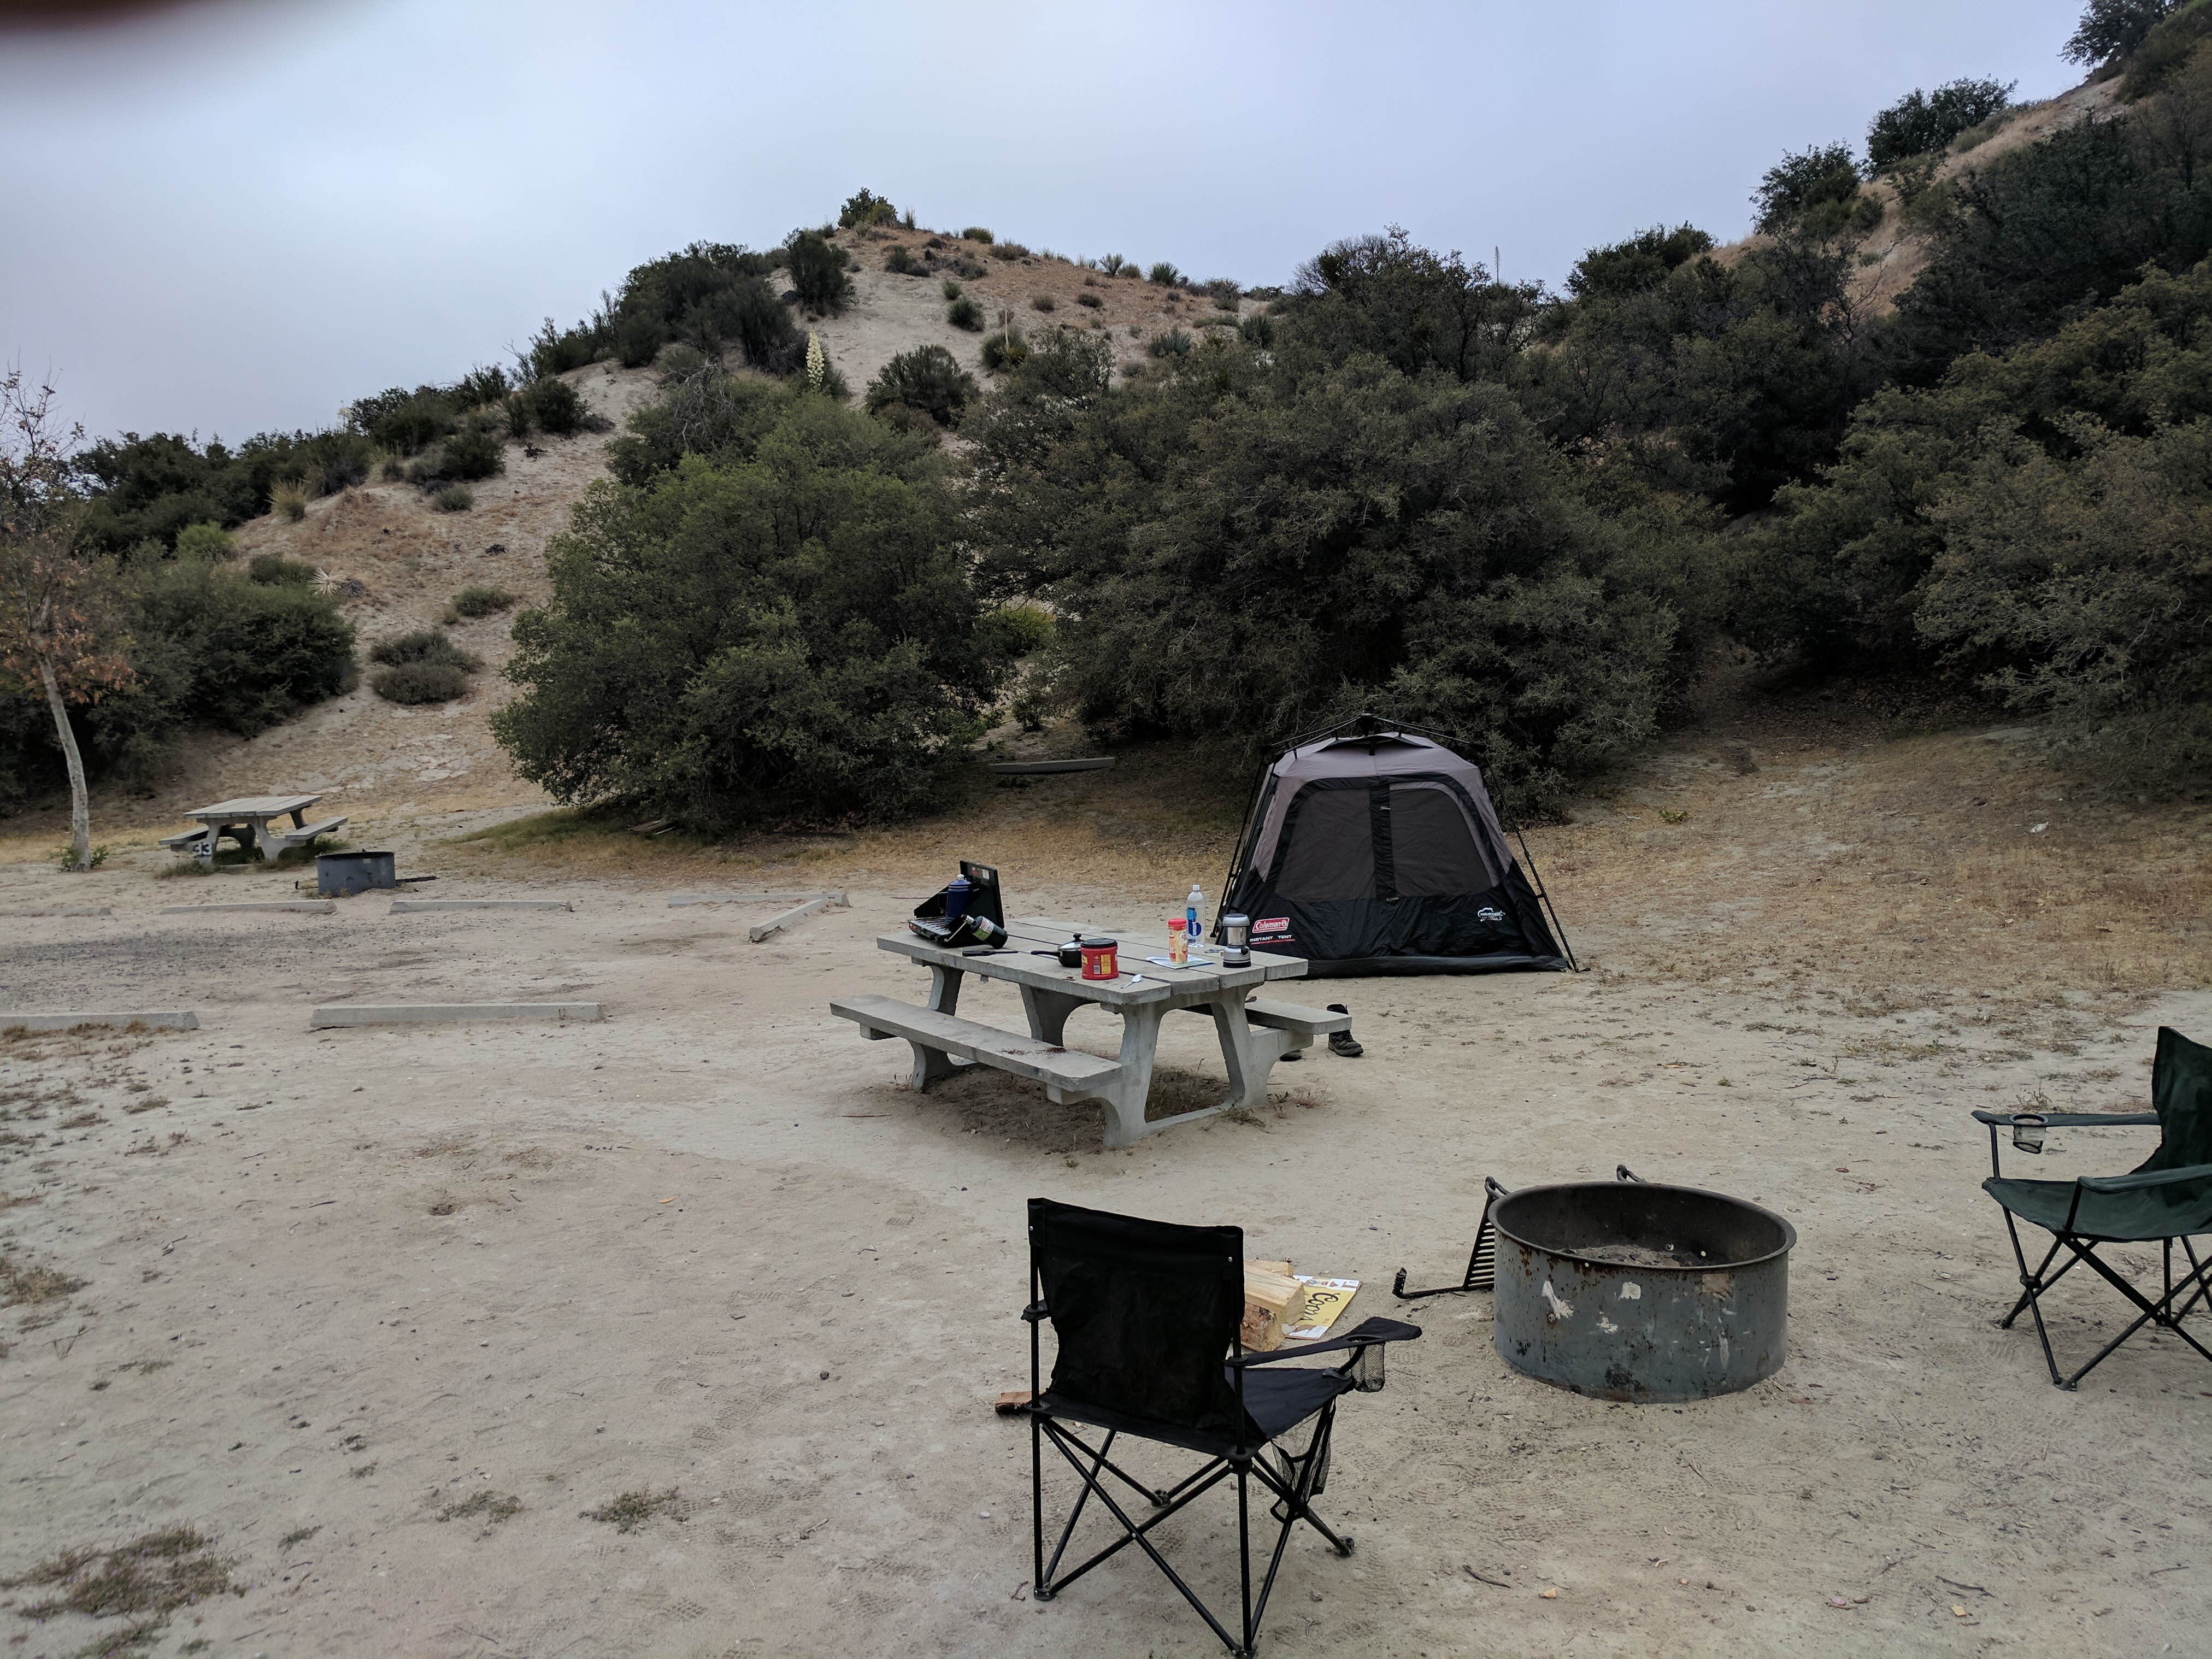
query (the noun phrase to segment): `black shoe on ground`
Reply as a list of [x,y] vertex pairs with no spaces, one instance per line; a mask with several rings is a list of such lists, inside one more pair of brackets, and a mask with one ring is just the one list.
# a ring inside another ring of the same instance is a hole
[[[1342,1058],[1356,1058],[1364,1054],[1364,1047],[1352,1036],[1349,1029],[1329,1035],[1328,1044],[1331,1053]],[[1349,1014],[1349,1009],[1344,1005],[1328,1005],[1328,1012],[1341,1014]]]

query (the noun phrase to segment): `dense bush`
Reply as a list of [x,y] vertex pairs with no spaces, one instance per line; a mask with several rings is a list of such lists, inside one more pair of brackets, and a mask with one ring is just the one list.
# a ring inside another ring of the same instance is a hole
[[423,629],[382,641],[370,649],[369,655],[373,662],[391,666],[424,662],[442,663],[471,672],[481,666],[480,659],[453,642],[449,636],[436,629]]
[[590,416],[589,405],[570,381],[549,377],[532,383],[522,393],[535,424],[553,435],[570,435],[582,429]]
[[2123,100],[2138,100],[2166,87],[2183,70],[2206,40],[2212,40],[2212,6],[2203,0],[2189,0],[2157,23],[2146,35],[2130,59],[2120,90]]
[[1862,183],[1858,167],[1847,144],[1837,143],[1790,153],[1766,172],[1753,198],[1757,210],[1756,228],[1770,234],[1803,223],[1829,234],[1842,223],[1842,213],[1856,201]]
[[953,325],[971,332],[981,331],[984,325],[984,314],[981,307],[971,298],[962,295],[953,299],[946,312],[946,320]]
[[225,560],[236,556],[235,541],[229,532],[217,524],[204,521],[185,526],[175,538],[175,552],[179,558],[197,558],[211,561]]
[[981,361],[987,372],[996,374],[1018,366],[1025,360],[1029,353],[1028,344],[1020,330],[1010,326],[986,336],[981,343]]
[[954,514],[931,446],[819,398],[799,397],[748,459],[718,464],[694,456],[643,488],[597,484],[549,552],[554,599],[516,620],[517,653],[507,671],[522,694],[492,720],[520,771],[567,802],[618,797],[702,829],[718,829],[752,817],[887,817],[928,805],[944,769],[977,731],[1002,671],[983,647]]
[[2192,267],[2212,250],[2212,64],[2194,66],[2177,77],[2170,89],[2122,119],[2080,122],[1998,158],[1960,182],[1923,271],[1901,296],[1888,339],[1893,371],[1909,384],[1931,385],[1962,352],[2002,349],[2050,334],[2081,304],[2106,301],[2138,278],[2147,264],[2175,272]]
[[539,380],[574,371],[599,360],[614,348],[615,321],[604,309],[569,329],[562,331],[549,316],[520,356],[523,368],[528,379]]
[[250,560],[246,568],[249,580],[258,585],[302,587],[314,587],[319,580],[318,572],[312,564],[289,559],[275,553],[262,553]]
[[470,685],[467,672],[449,663],[423,660],[381,670],[372,675],[371,687],[383,700],[402,705],[421,705],[447,702],[465,696]]
[[974,379],[963,370],[951,352],[941,346],[927,345],[895,356],[867,389],[865,405],[872,413],[896,405],[914,409],[927,415],[939,426],[951,426],[979,392]]
[[943,298],[949,301],[958,300],[962,295],[963,291],[960,283],[947,277],[941,283],[940,289]]
[[860,189],[845,201],[840,210],[837,222],[840,228],[894,224],[899,220],[897,211],[890,201],[866,189]]
[[894,274],[912,275],[927,275],[927,268],[922,262],[916,258],[904,244],[895,244],[887,252],[884,262],[885,270]]
[[307,498],[360,483],[368,475],[371,443],[358,431],[341,430],[320,433],[263,434],[233,449],[215,440],[203,448],[183,435],[161,434],[143,438],[133,433],[92,445],[79,457],[82,479],[93,495],[85,508],[81,533],[91,550],[132,558],[149,541],[167,550],[187,526],[204,522],[231,528],[269,509],[271,493],[281,477],[299,480],[301,512]]
[[754,380],[739,380],[714,366],[703,364],[669,383],[663,397],[631,414],[625,431],[609,446],[608,467],[616,478],[629,485],[643,485],[658,474],[672,469],[688,453],[736,461],[749,459],[763,437],[784,416],[791,394],[786,387]]
[[464,587],[454,595],[452,604],[453,611],[460,617],[474,619],[498,613],[511,608],[517,601],[517,596],[505,589],[492,586],[471,585]]
[[1030,296],[1030,304],[1031,308],[1041,313],[1049,313],[1055,309],[1057,302],[1053,295],[1047,294],[1036,294]]
[[1714,238],[1697,227],[1686,223],[1669,228],[1662,225],[1651,227],[1621,242],[1590,250],[1574,266],[1567,277],[1568,292],[1577,297],[1601,295],[1618,299],[1645,293],[1657,287],[1679,267],[1713,249]]
[[818,314],[839,313],[850,300],[854,290],[842,252],[817,232],[806,231],[793,236],[787,249],[787,266],[799,303],[810,312]]
[[1152,283],[1172,288],[1177,286],[1182,280],[1182,272],[1170,262],[1162,261],[1152,264],[1147,273],[1147,280]]
[[270,490],[270,503],[274,513],[290,522],[296,523],[303,520],[310,498],[309,494],[304,484],[295,479],[288,478],[277,481]]
[[429,490],[450,483],[474,481],[500,474],[504,469],[504,438],[501,432],[480,416],[463,423],[434,449],[410,465],[405,472],[408,481]]
[[993,232],[986,227],[972,226],[963,230],[960,234],[963,240],[990,246],[994,240]]
[[1193,341],[1190,335],[1177,328],[1166,331],[1154,337],[1147,345],[1148,355],[1157,358],[1187,356],[1193,348]]
[[450,514],[471,510],[474,504],[474,495],[465,485],[457,483],[447,484],[436,489],[431,495],[431,504],[437,512]]
[[[88,769],[93,776],[149,788],[164,770],[177,738],[191,727],[208,727],[250,737],[354,684],[353,632],[333,601],[307,586],[257,583],[235,568],[200,559],[145,557],[125,567],[125,607],[133,679],[73,716]],[[42,698],[0,696],[0,805],[12,805],[64,785],[64,769]]]
[[1609,523],[1582,500],[1571,471],[1501,386],[1406,374],[1363,351],[1339,362],[1288,339],[1275,353],[1208,344],[1176,372],[1115,392],[1096,377],[1076,396],[1042,349],[968,427],[978,444],[973,511],[985,572],[998,592],[1045,600],[1059,617],[1050,653],[1078,714],[1109,733],[1272,738],[1376,699],[1460,732],[1521,806],[1555,803],[1570,781],[1631,752],[1653,732],[1662,697],[1683,671],[1664,538]]
[[1869,167],[1880,171],[1913,157],[1943,149],[1959,135],[1977,126],[2009,106],[2015,83],[1962,78],[1940,86],[1930,94],[1917,89],[1875,116],[1869,129],[1867,145]]
[[2099,66],[2125,55],[2143,43],[2160,21],[2176,10],[2182,0],[2090,0],[2074,33],[2062,48],[2062,56],[2075,63]]

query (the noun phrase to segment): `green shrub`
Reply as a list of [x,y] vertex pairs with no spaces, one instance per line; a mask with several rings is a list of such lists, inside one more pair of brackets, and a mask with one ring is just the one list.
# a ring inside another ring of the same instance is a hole
[[516,653],[507,670],[520,694],[491,720],[520,772],[567,803],[617,799],[710,833],[757,817],[836,822],[910,812],[941,802],[940,781],[978,732],[1004,671],[981,647],[960,527],[933,447],[819,398],[799,396],[748,461],[692,462],[640,488],[597,485],[547,552],[554,597],[515,621]]
[[572,384],[565,380],[548,378],[534,381],[525,392],[533,420],[547,433],[557,435],[570,435],[583,428],[591,416],[587,404]]
[[1056,301],[1053,295],[1046,294],[1038,294],[1031,295],[1030,301],[1030,307],[1041,313],[1049,313],[1056,309]]
[[2101,65],[2125,56],[2144,44],[2162,21],[2176,10],[2183,0],[2089,0],[2075,31],[2061,51],[2066,60],[2087,65]]
[[840,228],[895,224],[898,219],[897,212],[890,200],[862,188],[848,198],[839,211],[838,224]]
[[1193,347],[1192,337],[1179,328],[1172,328],[1152,338],[1147,346],[1148,354],[1156,358],[1188,356]]
[[382,641],[369,650],[370,659],[377,664],[393,666],[428,663],[449,666],[471,673],[481,667],[481,659],[454,643],[447,635],[437,629],[422,629]]
[[915,258],[908,248],[904,244],[896,244],[887,252],[884,262],[884,270],[894,274],[921,276],[928,274],[922,262]]
[[461,617],[473,619],[507,611],[517,602],[517,596],[501,587],[471,584],[459,591],[452,601],[452,609]]
[[560,330],[550,316],[521,356],[530,379],[540,380],[588,366],[607,354],[612,343],[613,321],[604,313],[566,331]]
[[979,331],[984,326],[984,315],[981,308],[973,298],[963,296],[954,299],[947,309],[946,319],[952,325],[971,332]]
[[295,580],[261,581],[233,568],[177,560],[150,568],[131,597],[131,624],[136,683],[86,711],[95,753],[126,776],[144,775],[176,732],[202,724],[249,737],[279,723],[307,706],[350,690],[355,683],[354,631],[332,598]]
[[175,551],[179,557],[220,561],[234,557],[236,550],[235,541],[229,532],[215,522],[202,521],[185,527],[176,537]]
[[1054,614],[1038,605],[1022,603],[1004,605],[980,618],[980,628],[986,649],[994,655],[1010,659],[1030,656],[1050,645],[1055,635]]
[[991,244],[994,240],[993,234],[988,228],[981,227],[969,227],[959,233],[963,240],[986,245]]
[[979,392],[973,378],[963,370],[951,352],[940,345],[925,345],[893,356],[867,390],[865,406],[873,414],[890,407],[902,406],[921,411],[939,426],[952,426]]
[[1909,159],[1946,149],[1957,136],[2008,108],[2016,82],[2000,83],[1991,80],[1959,79],[1939,87],[1930,94],[1917,89],[1875,116],[1869,129],[1867,145],[1869,167],[1879,172]]
[[2151,28],[2130,59],[2119,94],[2124,100],[2135,101],[2164,88],[2178,76],[2207,39],[2212,39],[2212,6],[2185,3]]
[[1231,279],[1217,278],[1208,281],[1205,285],[1206,290],[1218,308],[1234,313],[1239,307],[1242,291],[1238,284]]
[[1110,277],[1119,273],[1127,263],[1123,257],[1116,252],[1104,256],[1098,263],[1098,269]]
[[663,397],[632,413],[626,431],[609,446],[608,465],[614,477],[626,484],[642,485],[659,473],[677,467],[686,454],[735,459],[749,459],[763,435],[782,418],[793,394],[787,385],[734,377],[716,366],[705,366],[669,386]]
[[793,236],[787,249],[787,267],[800,304],[811,313],[821,314],[839,313],[850,300],[854,290],[842,252],[817,232],[805,231]]
[[985,336],[981,347],[981,356],[983,368],[988,372],[997,374],[1019,366],[1029,356],[1029,347],[1019,329],[1010,328]]
[[450,702],[465,695],[469,688],[469,677],[465,671],[449,664],[439,662],[417,662],[378,671],[371,678],[372,690],[385,701],[403,705],[422,705]]
[[1103,307],[1103,300],[1095,294],[1086,290],[1075,295],[1077,304],[1096,310]]
[[1786,154],[1782,161],[1766,172],[1752,199],[1758,210],[1756,228],[1771,234],[1803,219],[1815,209],[1856,201],[1862,179],[1848,144],[1837,143]]
[[508,377],[503,368],[495,365],[475,368],[455,386],[454,403],[462,410],[501,403],[511,389]]
[[270,501],[271,509],[290,522],[297,523],[304,519],[309,496],[304,483],[296,479],[280,480],[270,490]]
[[1588,296],[1623,299],[1655,289],[1681,265],[1712,250],[1715,240],[1707,233],[1686,222],[1670,228],[1663,225],[1652,226],[1619,243],[1591,249],[1573,267],[1567,277],[1568,292],[1578,298]]
[[963,291],[961,283],[948,277],[941,283],[940,288],[943,297],[949,301],[961,299]]
[[1170,262],[1163,261],[1153,264],[1147,273],[1147,280],[1153,284],[1173,288],[1180,284],[1182,280],[1182,272]]
[[670,327],[661,316],[650,310],[641,309],[623,313],[614,328],[614,346],[616,356],[623,368],[635,368],[651,365],[671,337]]
[[[509,437],[519,441],[527,438],[534,427],[534,416],[531,399],[522,393],[515,392],[509,395],[502,404]],[[388,465],[388,476],[401,476],[395,465]]]
[[449,481],[472,481],[495,476],[504,471],[504,441],[499,431],[487,422],[478,419],[465,423],[445,441],[439,452],[438,478]]
[[262,553],[250,560],[247,566],[248,579],[258,585],[314,587],[319,574],[313,565],[289,559],[274,553]]
[[449,483],[437,489],[431,497],[432,505],[438,512],[450,514],[468,511],[474,506],[473,493],[462,483]]
[[1275,341],[1276,327],[1273,318],[1268,313],[1260,312],[1243,318],[1237,325],[1238,336],[1246,344],[1262,349],[1272,347]]

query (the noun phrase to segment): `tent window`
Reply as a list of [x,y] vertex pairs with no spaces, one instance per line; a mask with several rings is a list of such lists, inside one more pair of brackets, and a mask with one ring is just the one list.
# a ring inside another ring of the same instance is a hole
[[1372,899],[1377,895],[1369,790],[1364,786],[1352,788],[1307,788],[1293,804],[1284,832],[1287,845],[1280,854],[1274,889],[1283,898],[1307,902]]
[[1451,791],[1434,785],[1394,785],[1389,791],[1391,839],[1397,893],[1408,897],[1464,896],[1485,891],[1497,884],[1503,874],[1492,874],[1475,840],[1467,812]]

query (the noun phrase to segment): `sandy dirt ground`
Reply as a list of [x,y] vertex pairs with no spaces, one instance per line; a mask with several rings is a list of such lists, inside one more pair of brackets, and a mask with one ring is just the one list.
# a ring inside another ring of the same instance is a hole
[[[1385,1393],[1346,1403],[1325,1510],[1358,1538],[1352,1559],[1295,1540],[1262,1641],[1286,1654],[2202,1651],[2212,1369],[2171,1340],[2133,1343],[2074,1395],[2049,1385],[2032,1332],[1992,1328],[2014,1285],[1972,1106],[2140,1109],[2155,1024],[2212,1031],[2202,929],[2203,824],[2143,819],[2169,904],[2121,891],[2119,830],[1979,738],[1843,744],[1816,733],[1745,775],[1691,746],[1536,841],[1593,973],[1315,984],[1292,995],[1352,1006],[1366,1056],[1279,1067],[1269,1110],[1101,1152],[1098,1113],[992,1077],[908,1093],[902,1044],[868,1043],[825,1008],[838,992],[922,995],[921,975],[871,946],[926,888],[942,843],[996,824],[1017,907],[1128,929],[1224,833],[1201,814],[1135,851],[1124,822],[1085,854],[1066,800],[1000,792],[955,823],[770,857],[642,843],[438,839],[501,812],[370,816],[370,833],[452,896],[567,896],[574,912],[392,915],[380,896],[323,915],[156,915],[161,904],[289,896],[295,872],[157,882],[142,854],[74,879],[29,861],[0,866],[0,1007],[195,1006],[195,1033],[15,1038],[0,1047],[2,1576],[162,1534],[221,1590],[172,1610],[117,1568],[106,1616],[28,1613],[94,1576],[5,1591],[5,1651],[167,1653],[561,1655],[1209,1653],[1214,1642],[1145,1563],[1118,1560],[1047,1607],[1029,1599],[1026,1433],[989,1401],[1025,1382],[1024,1201],[1033,1194],[1246,1231],[1251,1253],[1366,1284],[1348,1318],[1389,1312],[1394,1270],[1437,1283],[1462,1266],[1486,1173],[1513,1185],[1635,1170],[1761,1200],[1797,1225],[1788,1365],[1744,1395],[1676,1409],[1589,1401],[1518,1376],[1494,1354],[1486,1296],[1425,1303]],[[600,999],[603,1024],[309,1032],[321,1000]],[[850,878],[854,903],[756,946],[744,935],[763,907],[669,908],[665,897],[761,872]],[[1164,1528],[1166,1547],[1209,1594],[1234,1594],[1225,1499]],[[2057,1133],[2039,1174],[2130,1168],[2148,1149],[2142,1130]],[[2060,1353],[2081,1358],[2116,1329],[2117,1297],[2072,1283],[2056,1297]],[[1933,962],[1917,916],[1863,919],[1935,871],[1960,890],[1911,890],[1963,944]],[[1188,1021],[1163,1043],[1170,1086],[1222,1075],[1206,1025]],[[2124,956],[2067,958],[2117,913],[2136,937]],[[1018,1025],[1012,992],[983,987],[962,1012]],[[1092,1012],[1070,1038],[1110,1053],[1116,1029]],[[31,913],[96,901],[106,918]]]

